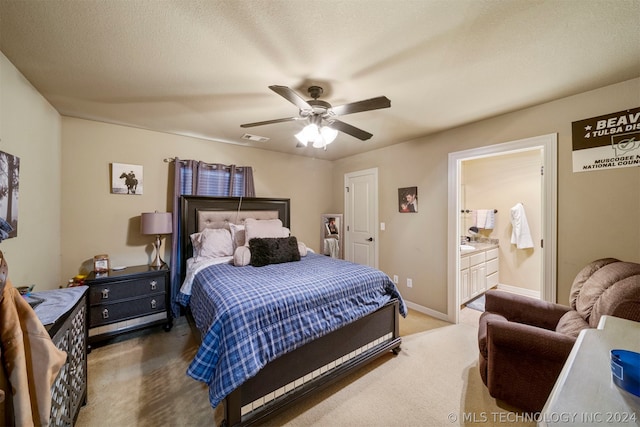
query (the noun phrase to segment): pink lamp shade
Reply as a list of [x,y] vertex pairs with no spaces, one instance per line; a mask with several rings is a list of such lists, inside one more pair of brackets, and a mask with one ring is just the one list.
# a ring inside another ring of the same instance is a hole
[[147,235],[153,235],[172,234],[172,214],[165,212],[155,212],[151,213],[141,213],[141,233]]

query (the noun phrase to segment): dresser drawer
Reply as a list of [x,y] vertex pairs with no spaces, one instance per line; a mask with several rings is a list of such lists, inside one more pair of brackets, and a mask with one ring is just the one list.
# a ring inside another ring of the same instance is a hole
[[92,327],[103,325],[159,312],[166,312],[165,294],[157,294],[137,299],[113,303],[94,306],[90,307],[90,323]]
[[165,275],[159,275],[157,276],[150,276],[144,278],[97,284],[91,286],[89,295],[90,305],[98,304],[102,304],[123,299],[133,298],[154,293],[161,293],[165,292]]

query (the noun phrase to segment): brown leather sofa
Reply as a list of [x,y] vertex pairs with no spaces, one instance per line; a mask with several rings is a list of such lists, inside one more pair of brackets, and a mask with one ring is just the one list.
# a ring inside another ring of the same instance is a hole
[[480,374],[492,397],[524,411],[538,412],[542,409],[556,381],[580,331],[586,328],[596,328],[602,314],[640,321],[640,264],[620,261],[612,257],[591,262],[578,273],[572,285],[570,296],[570,307],[496,290],[488,291],[486,295],[485,312],[480,316],[478,336],[480,354],[479,359]]

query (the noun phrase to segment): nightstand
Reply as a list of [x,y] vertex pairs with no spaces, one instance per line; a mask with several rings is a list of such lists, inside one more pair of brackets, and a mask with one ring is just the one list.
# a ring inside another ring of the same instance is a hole
[[172,329],[173,321],[170,311],[169,274],[170,270],[166,267],[159,268],[143,265],[141,266],[131,266],[121,270],[110,270],[104,273],[91,272],[85,280],[85,285],[89,286],[89,343],[93,344],[106,339],[128,332],[155,325],[164,324],[165,331]]

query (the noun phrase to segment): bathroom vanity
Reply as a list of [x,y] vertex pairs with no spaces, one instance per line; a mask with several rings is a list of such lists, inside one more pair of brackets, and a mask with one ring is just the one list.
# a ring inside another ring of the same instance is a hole
[[459,304],[461,305],[475,298],[493,287],[498,285],[499,269],[498,255],[499,253],[498,245],[493,243],[473,243],[465,245],[465,249],[460,252],[460,261],[459,282],[460,286],[459,299]]

